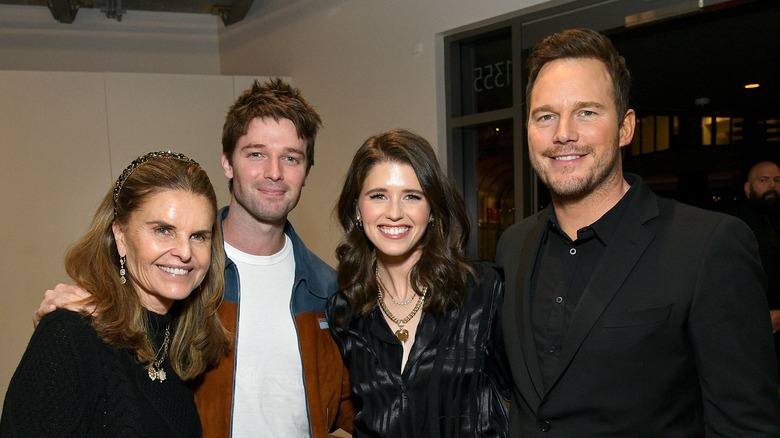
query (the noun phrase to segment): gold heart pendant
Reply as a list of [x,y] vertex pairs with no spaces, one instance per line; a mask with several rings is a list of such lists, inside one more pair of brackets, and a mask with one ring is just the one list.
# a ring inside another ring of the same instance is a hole
[[399,328],[395,333],[395,334],[401,343],[403,344],[408,340],[409,336],[409,332],[405,329],[403,328]]

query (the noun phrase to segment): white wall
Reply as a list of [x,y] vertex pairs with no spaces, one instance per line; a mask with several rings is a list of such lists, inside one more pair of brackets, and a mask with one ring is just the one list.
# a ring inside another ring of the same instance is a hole
[[322,116],[324,128],[317,140],[314,166],[294,217],[296,228],[313,251],[335,266],[334,250],[339,238],[339,231],[331,213],[352,154],[368,136],[397,127],[410,129],[424,136],[436,147],[441,133],[439,112],[445,110],[440,102],[442,81],[436,68],[442,57],[441,33],[537,4],[540,0],[500,0],[486,1],[464,0],[402,0],[382,1],[360,0],[296,0],[288,1],[255,2],[248,17],[235,25],[219,29],[222,74],[247,74],[260,71],[289,75]]

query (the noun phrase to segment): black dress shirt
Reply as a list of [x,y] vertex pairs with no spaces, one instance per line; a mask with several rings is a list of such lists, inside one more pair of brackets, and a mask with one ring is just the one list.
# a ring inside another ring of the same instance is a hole
[[561,347],[572,316],[593,272],[600,262],[605,250],[630,202],[634,190],[630,189],[620,201],[597,221],[577,231],[577,239],[573,241],[560,227],[553,209],[541,243],[531,280],[531,313],[537,352],[546,388],[552,384],[551,380],[561,353]]
[[403,348],[377,307],[365,318],[352,316],[349,304],[340,292],[329,301],[327,311],[330,328],[349,369],[353,400],[357,413],[354,423],[353,437],[448,437],[506,437],[507,421],[506,407],[498,392],[509,389],[507,367],[499,318],[503,284],[497,272],[483,264],[473,264],[480,278],[479,287],[469,278],[467,294],[460,309],[453,309],[437,316],[424,310],[416,331],[415,340],[405,367],[401,373]]

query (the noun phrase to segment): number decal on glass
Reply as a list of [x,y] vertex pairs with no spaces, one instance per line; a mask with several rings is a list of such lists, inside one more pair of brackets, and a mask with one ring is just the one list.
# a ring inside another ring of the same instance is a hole
[[502,88],[511,85],[511,60],[505,61],[474,68],[474,73],[473,88],[475,92],[479,93],[486,90],[489,91],[498,88]]

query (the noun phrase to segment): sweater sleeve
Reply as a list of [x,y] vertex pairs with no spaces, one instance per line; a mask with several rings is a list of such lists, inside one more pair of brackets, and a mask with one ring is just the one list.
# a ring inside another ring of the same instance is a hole
[[79,314],[65,310],[58,310],[46,316],[34,332],[20,363],[11,380],[6,395],[0,427],[0,437],[27,437],[31,436],[62,437],[83,435],[85,428],[85,417],[95,402],[95,391],[88,390],[99,373],[97,364],[99,356],[95,348],[100,341],[93,329]]

